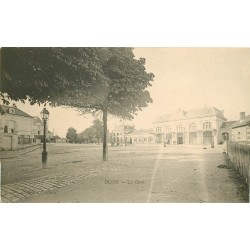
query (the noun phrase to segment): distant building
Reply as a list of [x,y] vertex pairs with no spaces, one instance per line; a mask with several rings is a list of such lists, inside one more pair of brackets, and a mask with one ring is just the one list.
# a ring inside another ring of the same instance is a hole
[[237,121],[226,121],[228,122],[223,122],[220,128],[219,129],[218,138],[218,142],[220,143],[224,143],[226,141],[231,141],[232,139],[232,130],[233,124]]
[[250,144],[250,115],[246,116],[245,117],[245,112],[241,112],[240,115],[240,119],[232,125],[232,141],[243,144]]
[[156,143],[179,144],[199,144],[197,145],[205,144],[209,144],[211,145],[219,143],[218,133],[220,126],[221,128],[222,123],[226,121],[223,110],[220,110],[214,107],[208,107],[210,108],[205,108],[190,110],[185,111],[180,109],[175,113],[164,115],[159,117],[153,124],[155,139]]
[[111,132],[110,133],[110,139],[111,145],[117,146],[121,145],[125,145],[125,143],[132,144],[133,138],[132,140],[132,136],[129,136],[130,133],[135,130],[134,126],[128,125],[118,125],[120,126],[115,126]]
[[[42,141],[44,133],[44,124],[42,120],[37,116],[35,116],[33,122],[33,129],[34,141],[38,142],[39,140]],[[46,123],[46,137],[47,141],[54,141],[54,132],[52,132],[49,130],[48,129],[48,123]]]
[[[33,117],[26,113],[21,110],[14,104],[13,106],[0,105],[0,150],[14,150],[22,147],[27,144],[40,143],[44,133],[44,129],[42,120],[38,117]],[[52,132],[48,131],[48,128],[46,128],[47,138],[49,141],[53,140],[54,136]]]
[[154,137],[153,130],[146,130],[144,129],[136,130],[134,126],[124,125],[118,125],[120,126],[115,126],[113,130],[110,133],[110,139],[111,145],[117,146],[121,145],[136,144],[143,144],[154,143]]
[[132,138],[132,143],[135,144],[151,144],[155,142],[153,131],[153,129],[142,129],[138,130],[134,130],[126,136]]
[[47,136],[46,137],[47,141],[52,142],[54,142],[54,132],[52,132],[48,130],[47,132]]
[[33,141],[33,117],[24,112],[16,107],[16,105],[13,105],[12,107],[4,105],[0,105],[0,149],[7,150],[12,150],[18,148],[19,145],[27,144],[31,144]]
[[34,142],[38,142],[41,141],[44,131],[43,123],[41,119],[37,116],[36,115],[33,119],[33,130]]

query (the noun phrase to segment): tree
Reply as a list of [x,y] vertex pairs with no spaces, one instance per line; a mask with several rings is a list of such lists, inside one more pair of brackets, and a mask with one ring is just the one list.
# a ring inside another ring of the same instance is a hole
[[94,130],[92,126],[86,129],[81,133],[79,134],[78,139],[79,140],[82,142],[89,143],[94,142]]
[[7,93],[7,98],[24,101],[27,97],[31,104],[36,103],[48,102],[51,105],[58,106],[62,105],[76,108],[83,113],[95,113],[101,110],[103,119],[103,160],[107,160],[107,124],[108,114],[131,120],[136,113],[152,101],[149,92],[146,90],[155,76],[151,73],[147,73],[145,67],[145,59],[134,59],[133,48],[28,48],[4,48],[2,51],[2,63],[1,74],[2,86],[1,95],[3,100],[7,100],[4,93]]
[[98,145],[99,143],[101,138],[103,138],[103,124],[99,119],[95,119],[93,122],[93,126],[92,126],[94,134],[94,139],[97,140]]
[[93,125],[86,129],[82,132],[78,134],[78,141],[81,142],[88,142],[86,143],[92,142],[96,142],[99,144],[100,139],[103,138],[103,126],[102,122],[98,119],[96,119],[93,121]]
[[77,135],[76,130],[72,127],[70,127],[67,132],[66,134],[66,138],[68,139],[70,143],[73,143],[77,141]]
[[32,104],[48,103],[51,105],[56,105],[57,97],[70,91],[72,95],[77,94],[79,88],[86,96],[90,95],[93,90],[97,88],[98,82],[104,81],[99,59],[100,56],[97,48],[1,48],[1,80],[0,99],[2,99],[7,105],[10,99],[23,102],[27,100]]
[[135,59],[132,48],[107,48],[103,54],[102,63],[102,68],[105,81],[100,84],[101,92],[99,89],[92,95],[90,99],[77,98],[73,98],[69,95],[61,96],[63,104],[77,108],[84,113],[102,111],[103,117],[104,134],[103,137],[103,161],[107,160],[107,118],[109,114],[126,119],[133,119],[133,116],[137,114],[138,111],[147,106],[152,100],[149,93],[146,89],[151,86],[151,82],[155,76],[151,73],[147,73],[145,67],[145,59],[141,58],[139,60]]

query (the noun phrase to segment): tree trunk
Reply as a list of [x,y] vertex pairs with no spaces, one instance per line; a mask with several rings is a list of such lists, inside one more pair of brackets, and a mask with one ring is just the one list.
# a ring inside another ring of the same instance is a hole
[[108,152],[107,137],[107,110],[105,109],[103,109],[103,126],[104,130],[103,139],[103,161],[107,161],[108,159]]

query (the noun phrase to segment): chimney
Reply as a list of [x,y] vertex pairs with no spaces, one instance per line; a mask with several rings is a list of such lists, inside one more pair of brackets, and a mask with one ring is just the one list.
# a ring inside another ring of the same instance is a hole
[[240,112],[240,122],[242,122],[245,118],[245,112]]

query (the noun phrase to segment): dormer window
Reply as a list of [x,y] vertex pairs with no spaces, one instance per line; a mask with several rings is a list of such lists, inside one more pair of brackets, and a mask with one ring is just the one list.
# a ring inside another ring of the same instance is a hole
[[8,111],[9,114],[15,114],[15,109],[11,108],[9,108]]

